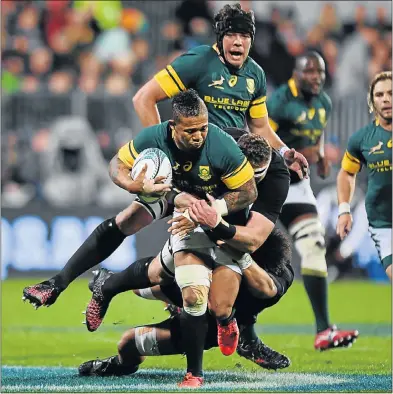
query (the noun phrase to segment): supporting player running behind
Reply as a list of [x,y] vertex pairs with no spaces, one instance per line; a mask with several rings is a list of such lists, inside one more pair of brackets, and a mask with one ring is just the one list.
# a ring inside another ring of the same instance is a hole
[[[283,141],[292,146],[305,155],[309,163],[316,166],[320,177],[325,178],[329,173],[330,165],[324,155],[324,129],[331,113],[331,100],[323,90],[325,79],[325,63],[319,54],[315,52],[310,52],[297,58],[293,76],[287,83],[279,87],[270,97],[267,104],[271,124]],[[316,199],[310,185],[310,179],[300,179],[295,172],[291,171],[291,185],[279,219],[287,229],[292,238],[295,247],[300,257],[303,282],[314,313],[316,324],[316,334],[314,344],[315,349],[324,350],[341,346],[342,342],[335,339],[349,335],[355,339],[358,335],[358,330],[342,331],[329,322],[327,270],[325,240],[325,231],[319,218],[316,203]]]
[[337,178],[337,190],[339,206],[339,214],[337,226],[337,233],[343,240],[352,229],[352,218],[350,205],[356,184],[356,175],[365,165],[367,172],[368,181],[365,205],[369,224],[369,232],[374,242],[381,261],[388,276],[392,282],[392,250],[391,246],[392,238],[392,71],[385,71],[376,75],[370,85],[368,95],[369,110],[375,114],[375,120],[352,135],[349,140],[347,148],[342,161],[342,166]]

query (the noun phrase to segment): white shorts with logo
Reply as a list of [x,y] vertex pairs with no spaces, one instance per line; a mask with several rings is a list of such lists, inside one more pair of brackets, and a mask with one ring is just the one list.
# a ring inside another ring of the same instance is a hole
[[220,249],[205,233],[199,226],[194,232],[182,239],[177,235],[173,236],[171,235],[160,252],[160,260],[164,270],[169,275],[174,276],[175,269],[174,258],[174,253],[182,251],[189,251],[194,252],[203,259],[205,263],[209,268],[213,269],[219,266],[224,266],[241,275],[242,272],[238,264],[239,260],[251,258],[249,254],[245,254],[239,259],[239,257],[232,254],[228,251]]
[[310,178],[306,178],[295,184],[291,184],[289,188],[288,195],[284,205],[289,204],[310,204],[315,206],[317,205],[315,196],[311,188]]
[[369,225],[369,232],[374,243],[381,261],[386,257],[392,254],[392,248],[391,244],[392,240],[392,228],[374,228]]

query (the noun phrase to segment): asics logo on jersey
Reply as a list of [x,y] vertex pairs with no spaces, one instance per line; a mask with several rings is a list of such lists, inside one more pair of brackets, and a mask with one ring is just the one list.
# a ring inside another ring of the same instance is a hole
[[222,86],[218,86],[223,84],[225,79],[221,76],[222,77],[218,80],[213,80],[211,84],[208,85],[208,87],[215,87],[219,89],[224,89]]
[[304,110],[296,120],[296,123],[305,123],[307,120],[307,114]]
[[380,142],[375,146],[370,149],[369,154],[370,155],[377,152],[378,151],[380,151],[383,145],[383,142],[382,141],[378,141]]

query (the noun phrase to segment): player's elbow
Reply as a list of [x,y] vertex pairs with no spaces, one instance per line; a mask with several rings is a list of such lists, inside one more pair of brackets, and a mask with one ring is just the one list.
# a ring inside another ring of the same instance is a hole
[[250,188],[249,192],[249,196],[250,204],[254,203],[256,200],[258,196],[258,193],[256,185],[254,186],[256,187]]
[[257,298],[271,298],[275,297],[277,293],[277,289],[273,281],[270,277],[266,275],[266,277],[260,277],[256,279],[252,286],[249,286],[250,293],[256,297]]
[[145,106],[147,105],[145,104],[150,104],[155,105],[156,101],[148,84],[146,84],[140,88],[134,96],[132,100],[134,107],[137,111]]

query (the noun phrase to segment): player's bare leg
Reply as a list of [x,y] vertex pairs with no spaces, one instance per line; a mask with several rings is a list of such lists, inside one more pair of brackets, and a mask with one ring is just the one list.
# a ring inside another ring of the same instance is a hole
[[73,280],[106,259],[119,247],[126,237],[134,234],[151,223],[154,219],[151,213],[142,205],[134,201],[134,202],[114,218],[108,219],[101,223],[90,235],[68,261],[62,270],[51,279],[23,289],[23,300],[27,300],[37,308],[41,306],[48,306],[52,305]]
[[230,355],[234,353],[237,347],[239,339],[239,331],[236,320],[234,317],[233,305],[238,294],[241,280],[241,275],[233,271],[229,268],[225,266],[218,266],[213,272],[213,278],[209,296],[209,306],[210,312],[217,318],[218,340],[218,344],[221,351],[224,355]]

